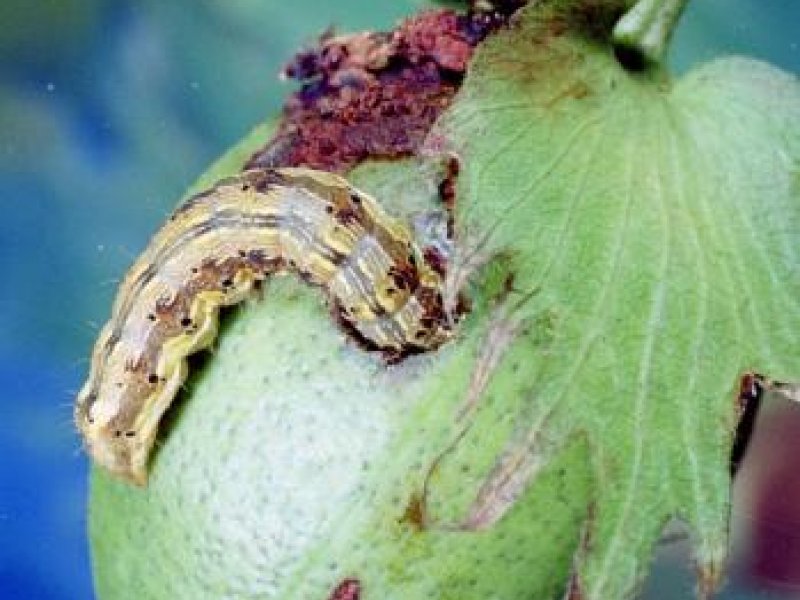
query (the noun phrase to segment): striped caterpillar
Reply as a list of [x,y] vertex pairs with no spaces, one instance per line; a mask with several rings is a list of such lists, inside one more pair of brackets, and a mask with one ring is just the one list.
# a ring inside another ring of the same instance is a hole
[[187,376],[187,356],[211,345],[217,334],[219,308],[241,302],[256,283],[274,272],[294,270],[304,279],[324,288],[344,323],[365,343],[382,351],[389,361],[412,353],[436,348],[451,336],[451,325],[442,303],[442,277],[414,243],[409,229],[383,212],[374,200],[337,175],[320,171],[287,168],[243,172],[186,201],[173,214],[125,276],[113,306],[111,319],[103,328],[93,350],[89,377],[76,399],[75,419],[91,458],[114,474],[137,485],[146,485],[148,460],[160,421]]

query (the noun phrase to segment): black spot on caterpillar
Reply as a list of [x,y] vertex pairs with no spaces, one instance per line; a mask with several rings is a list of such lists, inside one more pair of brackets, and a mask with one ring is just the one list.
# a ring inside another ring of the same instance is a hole
[[214,187],[185,201],[172,215],[124,277],[113,306],[111,319],[103,328],[94,347],[89,377],[76,399],[75,419],[91,458],[115,475],[142,486],[147,481],[147,463],[160,421],[187,376],[187,356],[210,345],[217,334],[219,308],[241,302],[257,282],[280,269],[292,269],[304,279],[323,288],[349,328],[390,359],[437,348],[451,336],[451,320],[443,308],[441,265],[431,265],[405,226],[382,211],[376,201],[335,174],[307,169],[252,170],[218,182]]

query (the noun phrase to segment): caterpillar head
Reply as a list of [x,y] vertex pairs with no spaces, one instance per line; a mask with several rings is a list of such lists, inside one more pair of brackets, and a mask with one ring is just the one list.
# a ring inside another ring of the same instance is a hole
[[155,442],[158,423],[185,377],[185,361],[181,361],[168,378],[132,372],[130,362],[112,352],[102,365],[95,364],[88,380],[78,395],[75,406],[75,422],[82,435],[87,452],[94,461],[111,473],[137,485],[144,486],[147,481],[148,456]]

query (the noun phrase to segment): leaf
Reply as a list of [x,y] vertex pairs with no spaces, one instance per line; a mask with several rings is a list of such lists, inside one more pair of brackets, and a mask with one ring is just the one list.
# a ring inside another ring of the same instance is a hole
[[[580,430],[589,438],[595,482],[585,551],[579,557],[580,587],[584,598],[621,598],[644,573],[652,544],[665,521],[675,514],[687,521],[694,535],[698,563],[709,585],[718,576],[726,553],[730,487],[728,467],[738,376],[751,369],[795,379],[800,373],[800,170],[800,88],[796,79],[762,63],[732,57],[703,66],[676,83],[665,72],[630,74],[619,66],[608,48],[579,30],[590,3],[551,2],[526,11],[516,29],[483,45],[457,103],[439,131],[462,157],[465,175],[458,193],[462,237],[477,239],[489,231],[483,252],[513,249],[511,270],[517,288],[540,290],[525,309],[531,318],[548,310],[559,318],[548,352],[529,355],[526,368],[536,383],[536,412],[549,415],[543,429],[560,438]],[[498,387],[505,376],[502,368],[495,375]]]
[[[147,490],[134,489],[94,472],[90,521],[97,592],[100,598],[272,597],[325,600],[342,581],[358,579],[363,599],[560,598],[574,565],[573,596],[585,598],[624,598],[644,574],[652,546],[666,520],[677,514],[691,529],[705,590],[717,579],[726,551],[730,486],[728,467],[738,377],[750,369],[788,380],[800,375],[795,333],[800,327],[800,90],[796,80],[759,62],[729,58],[702,67],[676,83],[664,72],[629,73],[619,66],[604,41],[617,13],[605,14],[601,2],[540,2],[524,11],[516,25],[483,45],[455,104],[431,136],[431,145],[448,146],[462,161],[457,196],[457,261],[451,268],[464,282],[473,307],[453,344],[390,368],[350,344],[330,320],[318,292],[288,277],[272,281],[260,302],[250,303],[226,321],[218,348],[194,378],[164,433]],[[350,176],[399,216],[438,211],[435,169],[410,161],[359,166]],[[216,167],[210,179],[235,170],[257,141],[252,138]]]

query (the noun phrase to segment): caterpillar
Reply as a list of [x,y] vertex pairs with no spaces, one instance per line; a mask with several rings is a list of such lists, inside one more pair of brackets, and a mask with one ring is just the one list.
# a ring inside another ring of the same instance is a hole
[[188,356],[211,345],[217,334],[220,308],[241,302],[257,283],[273,273],[292,271],[310,283],[322,287],[343,323],[368,345],[381,351],[389,362],[411,353],[434,349],[452,336],[452,320],[443,306],[441,266],[432,263],[414,241],[408,227],[384,213],[376,201],[338,175],[299,167],[247,171],[217,183],[210,189],[192,197],[177,208],[124,277],[116,297],[109,322],[102,328],[93,350],[88,378],[76,399],[74,417],[90,458],[114,475],[142,487],[147,481],[148,458],[155,442],[158,424],[188,375]]

